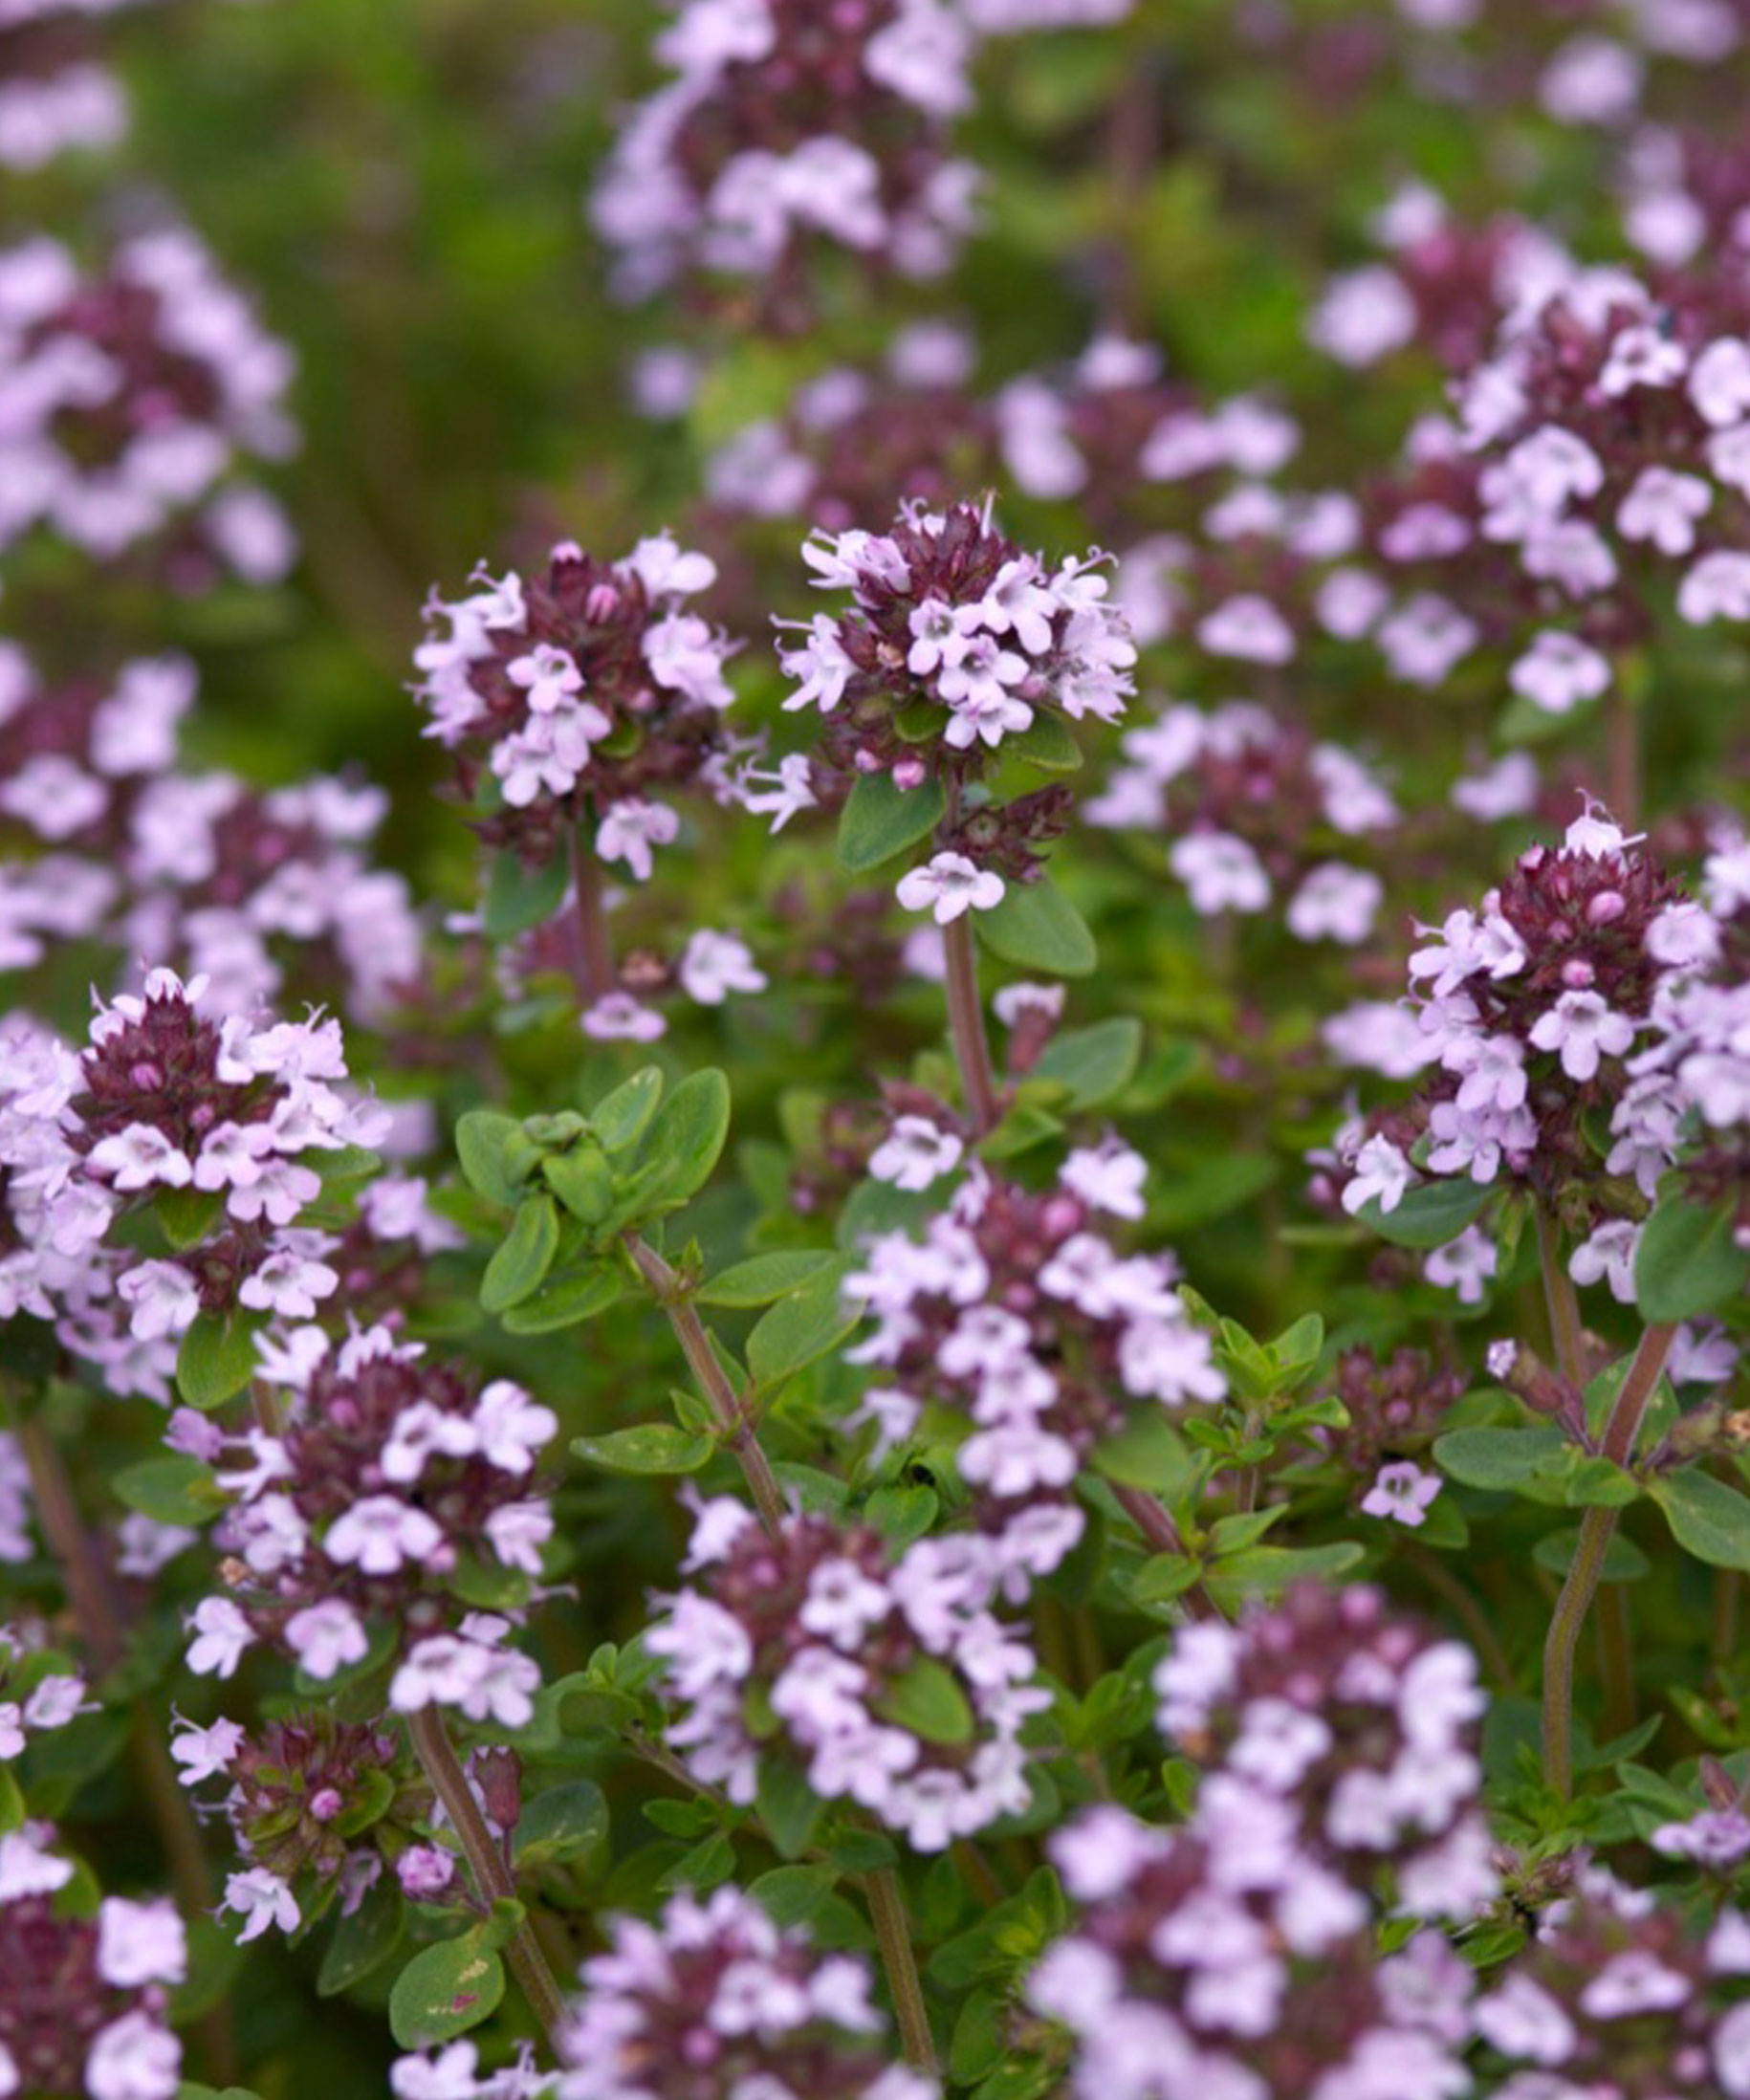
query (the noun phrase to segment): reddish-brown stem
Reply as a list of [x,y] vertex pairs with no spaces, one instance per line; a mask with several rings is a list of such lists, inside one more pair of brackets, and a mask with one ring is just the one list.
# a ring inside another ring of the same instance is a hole
[[[409,1717],[409,1733],[427,1777],[445,1808],[468,1862],[478,1896],[486,1906],[515,1898],[515,1882],[470,1785],[448,1734],[440,1708],[428,1705]],[[557,2040],[566,2017],[564,2001],[530,1920],[525,1916],[513,1931],[504,1947],[506,1959],[538,2023],[550,2040]]]
[[613,991],[616,975],[612,943],[603,898],[601,864],[580,828],[572,833],[571,855],[575,900],[573,952],[575,975],[580,998],[588,1007]]
[[635,1233],[625,1235],[625,1245],[645,1282],[666,1313],[695,1379],[710,1407],[723,1444],[736,1455],[765,1530],[774,1538],[779,1535],[785,1515],[784,1498],[750,1421],[675,1271]]
[[[1542,1757],[1545,1781],[1562,1799],[1569,1796],[1572,1781],[1571,1731],[1574,1663],[1579,1640],[1600,1583],[1618,1511],[1595,1506],[1586,1509],[1572,1561],[1555,1607],[1545,1643],[1542,1707]],[[1601,1446],[1602,1455],[1621,1468],[1630,1463],[1640,1428],[1675,1334],[1672,1324],[1653,1324],[1645,1330],[1608,1419]],[[1584,1387],[1586,1365],[1582,1353],[1564,1357],[1562,1367],[1571,1382]],[[1620,1656],[1612,1665],[1619,1673],[1630,1664]],[[1549,1281],[1549,1250],[1545,1244],[1545,1280]],[[1567,1320],[1558,1323],[1558,1347]],[[1578,1329],[1577,1310],[1570,1324]]]
[[[1116,1499],[1154,1551],[1183,1556],[1186,1550],[1175,1522],[1161,1502],[1142,1488],[1114,1484],[1113,1491]],[[1222,1616],[1200,1579],[1182,1592],[1183,1600],[1193,1617],[1214,1618]]]
[[944,929],[948,1004],[951,1031],[968,1113],[975,1137],[982,1138],[995,1127],[1001,1115],[979,986],[970,914],[964,914]]

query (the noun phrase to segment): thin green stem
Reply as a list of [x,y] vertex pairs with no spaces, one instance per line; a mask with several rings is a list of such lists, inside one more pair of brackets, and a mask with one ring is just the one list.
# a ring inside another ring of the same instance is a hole
[[990,1049],[969,913],[963,914],[944,929],[948,1004],[951,1031],[969,1116],[976,1138],[986,1136],[1002,1118]]
[[676,1272],[636,1233],[628,1233],[624,1243],[645,1284],[662,1306],[710,1408],[724,1444],[736,1455],[764,1528],[773,1538],[779,1535],[785,1516],[784,1499],[767,1457]]
[[[451,1744],[439,1708],[429,1705],[409,1716],[409,1732],[424,1771],[457,1834],[479,1897],[489,1906],[504,1900],[515,1900],[515,1881],[477,1803]],[[538,2023],[550,2040],[556,2041],[566,2019],[563,1996],[550,1969],[531,1921],[525,1915],[505,1945],[506,1959]]]
[[[1542,1701],[1542,1757],[1545,1781],[1562,1800],[1570,1795],[1572,1780],[1571,1738],[1574,1663],[1579,1640],[1598,1587],[1619,1513],[1594,1505],[1585,1513],[1574,1556],[1553,1611],[1545,1645]],[[1645,1330],[1611,1410],[1601,1445],[1601,1454],[1622,1468],[1630,1464],[1642,1422],[1675,1334],[1672,1324],[1653,1324]]]
[[899,1881],[891,1867],[874,1870],[863,1877],[884,1969],[894,2004],[905,2062],[931,2076],[937,2067],[934,2045]]

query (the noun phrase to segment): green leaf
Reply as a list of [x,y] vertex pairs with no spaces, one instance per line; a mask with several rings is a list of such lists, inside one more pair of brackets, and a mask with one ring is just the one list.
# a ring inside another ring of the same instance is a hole
[[722,1071],[711,1068],[689,1075],[675,1088],[654,1117],[645,1137],[639,1164],[648,1174],[636,1207],[638,1215],[648,1216],[679,1207],[709,1179],[723,1150],[730,1126],[731,1095],[728,1080]]
[[848,1264],[837,1259],[806,1283],[770,1307],[748,1338],[747,1358],[750,1370],[761,1390],[768,1391],[829,1352],[854,1328],[862,1315],[861,1303],[843,1299],[842,1285]]
[[395,2042],[405,2050],[418,2049],[452,2041],[488,2019],[502,2001],[505,1985],[504,1967],[497,1954],[484,1949],[479,1929],[429,1947],[417,1954],[396,1980],[389,2001],[389,2023]]
[[664,1093],[665,1080],[662,1070],[655,1065],[645,1067],[606,1095],[588,1111],[589,1124],[602,1147],[612,1154],[628,1149],[644,1135],[655,1114]]
[[574,1454],[603,1469],[623,1474],[664,1476],[696,1473],[708,1462],[717,1446],[711,1435],[689,1432],[668,1424],[647,1424],[593,1437],[577,1437],[570,1446]]
[[1143,1023],[1131,1017],[1117,1017],[1055,1038],[1042,1053],[1029,1077],[1058,1081],[1070,1088],[1070,1108],[1086,1111],[1113,1098],[1128,1084],[1139,1066],[1143,1045]]
[[1096,1472],[1119,1484],[1144,1490],[1171,1503],[1187,1493],[1196,1477],[1197,1465],[1178,1432],[1160,1409],[1139,1406],[1116,1434],[1100,1440],[1091,1450],[1090,1462]]
[[1018,760],[1040,771],[1059,775],[1082,769],[1084,755],[1061,716],[1037,711],[1031,726],[1017,735],[1005,735],[999,748],[1003,761]]
[[1099,957],[1092,934],[1082,915],[1047,876],[1030,885],[1011,883],[1001,902],[995,908],[973,913],[974,931],[982,945],[998,958],[1023,969],[1068,976],[1087,975],[1094,971]]
[[726,1269],[695,1292],[696,1303],[741,1308],[765,1305],[795,1293],[832,1266],[843,1271],[849,1264],[829,1250],[806,1250],[758,1255]]
[[616,1176],[604,1151],[593,1137],[585,1137],[566,1151],[547,1154],[542,1163],[542,1172],[548,1187],[572,1215],[587,1228],[598,1228],[609,1217],[615,1205]]
[[585,1779],[548,1788],[526,1803],[514,1833],[514,1854],[518,1866],[555,1864],[578,1858],[601,1846],[609,1834],[609,1810],[600,1787]]
[[225,1200],[223,1192],[208,1192],[191,1189],[159,1189],[153,1196],[153,1213],[171,1248],[180,1253],[195,1246],[207,1237],[222,1215]]
[[903,1548],[929,1533],[940,1510],[940,1498],[934,1489],[921,1484],[892,1484],[879,1489],[870,1495],[862,1512],[864,1520],[882,1533],[891,1547]]
[[559,1241],[558,1212],[553,1199],[543,1192],[525,1196],[518,1207],[509,1234],[489,1262],[479,1290],[479,1303],[489,1313],[500,1313],[528,1300],[540,1286],[557,1257]]
[[603,1263],[588,1271],[549,1283],[530,1299],[508,1310],[501,1321],[507,1332],[527,1335],[557,1331],[586,1321],[615,1303],[624,1293],[627,1281],[621,1272]]
[[198,1314],[180,1344],[175,1377],[180,1394],[191,1407],[204,1411],[214,1410],[248,1386],[257,1368],[255,1339],[266,1321],[236,1310],[225,1317],[206,1312]]
[[[1651,1571],[1652,1564],[1643,1551],[1618,1530],[1612,1533],[1607,1547],[1601,1578],[1605,1583],[1643,1580]],[[1533,1562],[1562,1579],[1567,1575],[1580,1537],[1579,1527],[1572,1526],[1540,1537],[1533,1548]]]
[[1552,1426],[1530,1426],[1516,1428],[1483,1428],[1454,1431],[1436,1439],[1432,1450],[1436,1462],[1448,1476],[1463,1484],[1488,1490],[1517,1492],[1535,1476],[1572,1448],[1562,1431]]
[[749,1884],[748,1893],[757,1901],[776,1924],[788,1929],[811,1927],[840,1880],[840,1869],[827,1863],[802,1866],[788,1866],[771,1870]]
[[341,1145],[306,1155],[313,1170],[317,1172],[326,1190],[370,1179],[383,1170],[383,1156],[370,1148],[354,1145]]
[[1253,1546],[1225,1559],[1209,1571],[1207,1582],[1211,1595],[1226,1609],[1258,1593],[1278,1594],[1295,1582],[1309,1579],[1330,1581],[1345,1573],[1364,1558],[1365,1548],[1355,1542],[1342,1542],[1307,1548],[1288,1548],[1266,1545]]
[[21,1827],[26,1816],[26,1804],[24,1795],[10,1763],[0,1763],[0,1835],[9,1834]]
[[465,1178],[477,1193],[505,1209],[515,1208],[521,1191],[506,1170],[504,1156],[506,1145],[513,1135],[521,1136],[521,1127],[514,1117],[493,1110],[476,1109],[462,1115],[456,1127],[455,1139],[457,1154]]
[[1716,1309],[1742,1293],[1750,1277],[1750,1254],[1734,1242],[1738,1208],[1732,1199],[1711,1209],[1698,1208],[1674,1192],[1662,1194],[1642,1233],[1635,1256],[1635,1300],[1644,1319],[1660,1323],[1681,1322]]
[[199,1528],[229,1504],[229,1497],[217,1486],[208,1466],[189,1455],[168,1455],[134,1463],[120,1470],[110,1481],[116,1496],[125,1506],[164,1524]]
[[1419,1184],[1408,1190],[1390,1214],[1383,1214],[1377,1196],[1364,1205],[1357,1215],[1382,1238],[1392,1244],[1414,1249],[1431,1249],[1443,1246],[1459,1236],[1499,1192],[1495,1186],[1477,1184],[1466,1178],[1456,1177]]
[[812,1789],[803,1771],[780,1754],[761,1757],[757,1774],[755,1801],[757,1812],[775,1849],[786,1860],[796,1860],[810,1848],[825,1806]]
[[1690,1555],[1711,1565],[1750,1572],[1750,1498],[1708,1474],[1693,1468],[1652,1479],[1648,1490],[1661,1508],[1674,1539]]
[[683,1889],[704,1893],[733,1878],[738,1869],[732,1839],[727,1832],[718,1831],[689,1851],[663,1875],[656,1886],[664,1892]]
[[840,864],[853,874],[872,870],[931,836],[947,811],[945,792],[939,780],[930,779],[908,791],[899,790],[888,774],[859,776],[842,811],[838,836]]
[[1137,1573],[1130,1586],[1130,1593],[1136,1603],[1146,1605],[1165,1603],[1188,1590],[1201,1578],[1203,1571],[1201,1561],[1188,1554],[1162,1554],[1150,1558]]
[[354,1914],[341,1917],[324,1954],[315,1986],[319,1997],[337,1996],[368,1976],[392,1955],[403,1938],[406,1921],[405,1904],[392,1876],[384,1874],[369,1892]]
[[904,1673],[889,1681],[881,1698],[875,1702],[875,1711],[883,1718],[920,1737],[926,1742],[956,1747],[972,1741],[975,1725],[973,1710],[954,1673],[938,1659],[926,1655],[913,1662]]
[[495,854],[490,872],[482,917],[485,932],[495,941],[506,941],[547,922],[562,905],[569,881],[568,854],[562,841],[548,861],[531,869],[514,850],[505,850]]

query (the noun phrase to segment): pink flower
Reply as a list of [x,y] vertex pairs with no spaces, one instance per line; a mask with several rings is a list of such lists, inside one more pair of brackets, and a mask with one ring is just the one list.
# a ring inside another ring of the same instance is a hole
[[263,1869],[255,1868],[228,1877],[222,1911],[236,1911],[245,1921],[237,1936],[239,1945],[262,1936],[272,1925],[286,1933],[294,1930],[300,1920],[300,1910],[289,1887],[280,1878]]
[[1363,1513],[1415,1528],[1425,1521],[1427,1510],[1442,1489],[1439,1476],[1424,1471],[1408,1460],[1383,1465],[1360,1506]]
[[1007,890],[1003,879],[993,870],[981,870],[965,856],[954,851],[936,854],[926,866],[908,872],[897,886],[897,899],[906,909],[916,911],[930,910],[937,925],[947,926],[969,910],[989,910],[1000,903]]

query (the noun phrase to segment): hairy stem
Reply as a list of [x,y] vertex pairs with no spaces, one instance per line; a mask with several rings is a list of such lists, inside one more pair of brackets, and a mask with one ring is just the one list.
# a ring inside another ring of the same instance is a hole
[[[427,1706],[409,1716],[410,1736],[424,1771],[458,1836],[480,1899],[487,1905],[516,1898],[514,1879],[476,1801],[448,1734],[439,1707]],[[545,1958],[532,1923],[526,1916],[515,1928],[505,1947],[505,1957],[535,2016],[550,2040],[556,2040],[565,2020],[564,1999]]]
[[[1545,1645],[1542,1707],[1542,1759],[1545,1781],[1563,1800],[1570,1794],[1572,1780],[1571,1747],[1574,1660],[1580,1637],[1601,1579],[1607,1552],[1617,1523],[1617,1510],[1593,1506],[1586,1511],[1572,1562],[1554,1609]],[[1674,1337],[1674,1327],[1656,1323],[1645,1329],[1628,1373],[1612,1406],[1601,1445],[1603,1455],[1621,1467],[1631,1459],[1641,1423]]]
[[1587,1352],[1575,1287],[1562,1259],[1560,1226],[1541,1203],[1534,1212],[1544,1294],[1555,1354],[1560,1372],[1578,1390],[1583,1391],[1588,1380]]
[[1001,1115],[978,981],[970,914],[963,914],[944,930],[949,1014],[952,1036],[969,1115],[976,1137],[981,1138],[995,1127]]
[[785,1512],[784,1498],[748,1417],[675,1271],[636,1233],[625,1235],[625,1245],[645,1284],[662,1306],[714,1418],[723,1442],[735,1455],[765,1530],[775,1538],[780,1533]]
[[590,1006],[613,990],[616,974],[611,937],[603,901],[601,864],[580,827],[571,836],[571,861],[575,890],[574,970],[580,995]]
[[887,1984],[894,2002],[904,2060],[930,2076],[936,2072],[936,2055],[902,1894],[895,1871],[890,1867],[872,1870],[863,1877]]
[[[1173,1519],[1158,1499],[1142,1488],[1113,1484],[1114,1497],[1151,1547],[1157,1552],[1183,1555],[1186,1549]],[[1185,1605],[1194,1617],[1209,1619],[1222,1616],[1202,1582],[1198,1581],[1182,1593]]]

